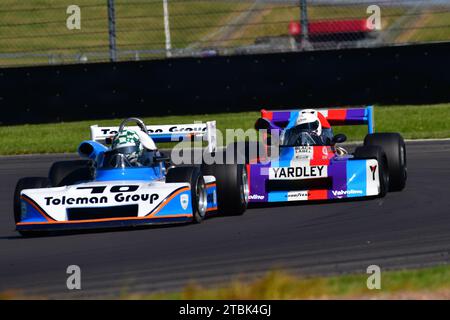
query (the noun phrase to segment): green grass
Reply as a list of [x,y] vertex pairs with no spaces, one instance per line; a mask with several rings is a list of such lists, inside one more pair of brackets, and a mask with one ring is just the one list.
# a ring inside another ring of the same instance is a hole
[[[78,145],[82,140],[89,139],[89,126],[93,124],[117,126],[121,120],[116,118],[115,120],[87,121],[50,124],[7,126],[0,126],[0,154],[7,155],[19,154],[75,152]],[[427,106],[383,106],[375,107],[375,123],[376,131],[383,132],[399,132],[407,139],[434,138],[450,138],[450,126],[447,121],[450,117],[450,104]],[[225,129],[236,129],[241,128],[245,130],[253,127],[255,121],[259,116],[259,112],[252,112],[194,115],[158,117],[143,118],[147,124],[174,124],[191,123],[198,121],[216,120],[218,127],[223,133]],[[347,134],[349,141],[362,140],[367,132],[367,128],[363,126],[348,126],[346,127],[335,127],[334,132]]]
[[[143,300],[259,300],[327,299],[436,299],[448,298],[450,291],[450,265],[441,265],[433,267],[420,269],[408,269],[392,271],[381,270],[381,289],[368,290],[367,285],[367,280],[370,275],[365,273],[340,275],[323,277],[302,277],[280,270],[272,270],[261,276],[250,279],[243,276],[236,276],[229,282],[219,285],[203,287],[192,281],[180,291],[166,292],[162,291],[150,294],[134,293],[124,288],[118,299]],[[46,296],[25,296],[20,291],[8,290],[0,293],[0,300],[19,299],[46,299]]]
[[421,293],[422,297],[436,297],[444,290],[450,290],[450,266],[439,266],[425,269],[390,271],[381,271],[381,290],[368,290],[367,285],[368,274],[354,274],[326,277],[300,277],[281,271],[272,271],[252,281],[245,280],[243,277],[239,277],[227,284],[217,287],[203,287],[193,283],[189,284],[181,292],[162,292],[154,294],[125,294],[120,298],[125,299],[210,299],[228,300],[277,299],[291,300],[296,299],[314,299],[323,298],[327,299],[340,298],[363,298],[367,299],[380,298],[384,299],[395,298],[396,294]]
[[[66,8],[74,1],[62,0],[33,0],[33,5],[26,1],[10,0],[2,0],[0,6],[0,53],[27,52],[43,54],[50,53],[55,54],[56,62],[75,62],[69,60],[65,61],[60,55],[73,55],[92,52],[101,52],[108,53],[109,38],[108,31],[108,18],[106,0],[80,0],[75,2],[81,9],[81,30],[67,30],[66,25]],[[140,58],[155,58],[164,56],[165,39],[163,19],[163,9],[162,2],[151,1],[131,2],[124,0],[116,0],[116,23],[117,45],[120,50],[160,50],[160,53],[141,55]],[[190,2],[177,1],[169,2],[172,45],[174,49],[184,48],[190,44],[200,40],[209,33],[213,32],[233,18],[238,10],[242,10],[248,7],[248,3],[221,1],[212,2],[199,0]],[[0,59],[0,66],[8,66],[13,64],[48,63],[49,57],[26,57],[14,59]],[[133,58],[131,54],[127,57],[120,56],[124,60]],[[22,11],[18,9],[35,9],[30,11]],[[104,56],[98,59],[105,60]]]
[[[107,7],[105,0],[79,0],[75,3],[81,7],[81,30],[67,30],[66,25],[67,14],[65,9],[74,2],[67,0],[35,0],[31,1],[2,0],[0,6],[0,54],[28,52],[42,56],[24,56],[13,58],[0,57],[0,66],[58,63],[77,63],[77,56],[92,53],[98,54],[88,56],[90,62],[108,60],[108,48],[109,44]],[[226,39],[220,39],[220,28],[230,23],[252,5],[252,1],[213,1],[200,0],[186,1],[169,1],[170,25],[173,49],[181,49],[196,45],[195,48],[218,46],[232,47],[253,44],[256,39],[261,37],[287,35],[289,22],[300,20],[300,9],[295,5],[265,3],[256,7],[256,13],[252,18],[236,28]],[[165,56],[165,40],[162,2],[151,0],[130,1],[126,0],[116,0],[116,23],[117,43],[119,50],[148,50],[152,52],[140,53],[139,59],[161,58]],[[400,31],[397,42],[414,42],[448,40],[450,36],[450,27],[441,27],[448,25],[450,15],[445,8],[435,8],[422,10],[424,21],[418,24],[417,29]],[[340,19],[361,19],[369,16],[366,12],[367,6],[335,6],[309,5],[308,10],[309,20]],[[383,30],[385,30],[408,10],[404,7],[381,6]],[[120,54],[119,60],[131,60],[136,59],[134,52]]]
[[443,41],[448,41],[450,38],[450,12],[440,12],[438,13],[434,13],[424,14],[424,22],[422,28],[413,30],[408,40],[410,42],[420,42]]

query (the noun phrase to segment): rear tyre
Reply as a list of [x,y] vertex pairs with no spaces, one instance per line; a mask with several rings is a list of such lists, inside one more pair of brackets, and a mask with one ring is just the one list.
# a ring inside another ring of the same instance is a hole
[[[14,193],[14,209],[13,207],[14,215],[14,219],[16,224],[21,221],[21,201],[20,197],[21,191],[27,189],[31,189],[46,188],[50,186],[50,182],[48,178],[40,177],[25,177],[27,178],[22,178],[17,182],[16,187]],[[19,231],[20,234],[25,235],[32,235],[32,231]]]
[[381,147],[377,146],[362,146],[356,148],[354,154],[354,159],[374,159],[378,161],[378,167],[380,186],[380,190],[379,197],[384,197],[388,191],[389,185],[389,178],[387,158],[385,152]]
[[407,168],[406,149],[404,140],[400,134],[396,133],[376,133],[372,134],[369,134],[364,138],[364,146],[380,146],[386,154],[389,171],[389,191],[399,191],[403,190],[406,184],[407,176]]
[[248,179],[246,165],[240,164],[215,164],[211,165],[203,165],[202,168],[203,175],[210,175],[216,177],[216,186],[219,212],[226,215],[242,215],[245,211],[247,209],[249,192]]
[[49,174],[49,178],[52,186],[57,187],[71,185],[75,184],[81,181],[89,181],[93,180],[93,172],[91,164],[92,164],[91,160],[75,160],[73,161],[61,161],[53,163],[50,169]]
[[169,169],[169,170],[166,176],[166,183],[186,182],[190,183],[191,187],[191,193],[193,216],[193,223],[200,223],[204,219],[206,215],[207,203],[207,195],[205,182],[203,176],[199,167],[176,167]]

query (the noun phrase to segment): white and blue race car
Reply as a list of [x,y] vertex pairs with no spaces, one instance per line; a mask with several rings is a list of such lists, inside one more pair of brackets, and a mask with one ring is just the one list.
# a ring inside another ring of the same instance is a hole
[[[77,149],[82,160],[54,162],[47,177],[29,177],[20,179],[17,184],[14,197],[14,215],[17,231],[24,235],[39,234],[43,232],[88,229],[101,229],[111,227],[129,227],[158,224],[192,222],[199,223],[209,214],[220,212],[224,214],[235,215],[243,214],[246,209],[248,201],[248,179],[245,165],[232,164],[226,165],[214,164],[207,166],[186,165],[174,166],[169,164],[169,159],[156,149],[155,142],[166,142],[189,138],[208,141],[208,152],[215,152],[215,121],[185,125],[146,126],[140,119],[130,118],[123,121],[119,127],[107,127],[91,126],[91,140],[82,142]],[[142,137],[147,137],[147,145],[139,156],[141,161],[132,162],[122,148],[108,147],[112,140],[127,129],[133,129]],[[134,126],[125,126],[131,121],[137,124]]]

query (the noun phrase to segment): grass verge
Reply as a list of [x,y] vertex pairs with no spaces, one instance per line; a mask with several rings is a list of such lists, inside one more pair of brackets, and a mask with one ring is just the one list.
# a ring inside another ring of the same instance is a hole
[[[78,0],[75,4],[81,8],[81,30],[69,30],[65,24],[69,16],[66,11],[71,2],[64,3],[60,0],[35,0],[31,6],[30,1],[2,0],[0,7],[0,54],[19,54],[13,58],[3,55],[0,59],[0,66],[58,63],[76,63],[78,55],[96,53],[88,56],[90,62],[108,60],[109,40],[107,0]],[[164,13],[162,1],[139,1],[115,0],[116,20],[116,39],[118,49],[122,51],[135,50],[149,51],[140,53],[140,59],[165,57]],[[249,4],[232,1],[213,1],[192,0],[187,2],[181,1],[169,2],[170,21],[172,48],[180,49],[198,41],[208,34],[212,33],[233,19],[237,11],[246,9]],[[119,59],[124,60],[132,60],[136,58],[134,52],[121,52]],[[23,52],[34,54],[30,56],[20,56]]]
[[439,266],[425,269],[393,271],[386,271],[381,273],[381,290],[368,290],[367,285],[367,280],[370,275],[367,274],[303,278],[281,271],[272,271],[257,279],[249,282],[242,279],[237,279],[221,287],[213,288],[206,288],[193,283],[187,286],[180,292],[149,294],[150,295],[129,294],[123,295],[121,299],[183,299],[194,300],[201,299],[238,300],[247,299],[251,300],[280,299],[286,300],[299,299],[383,299],[429,299],[448,298],[450,287],[450,266]]
[[[0,126],[0,155],[7,155],[43,153],[60,153],[75,152],[78,145],[82,140],[89,139],[89,126],[93,124],[117,126],[121,120],[113,119],[114,120],[86,121],[50,124],[7,126]],[[441,104],[439,105],[407,106],[381,106],[375,107],[375,119],[376,131],[383,132],[400,132],[406,139],[439,138],[450,138],[450,127],[448,123],[450,116],[450,104]],[[174,124],[191,123],[198,121],[216,120],[220,130],[241,128],[245,130],[253,127],[255,121],[259,116],[259,112],[249,112],[213,114],[155,117],[143,118],[147,124]],[[367,128],[363,126],[349,126],[334,128],[335,133],[345,133],[350,141],[362,140],[367,132]]]
[[[148,294],[132,293],[122,289],[122,294],[117,298],[133,300],[283,300],[306,299],[450,299],[450,265],[442,265],[428,268],[391,271],[381,271],[381,289],[368,290],[367,285],[368,279],[371,275],[366,273],[341,275],[324,277],[300,277],[281,270],[272,270],[261,276],[249,280],[242,276],[236,277],[228,283],[212,287],[204,287],[193,282],[185,286],[180,292],[160,292]],[[28,296],[18,290],[0,291],[0,300],[23,299],[48,299],[44,296]]]

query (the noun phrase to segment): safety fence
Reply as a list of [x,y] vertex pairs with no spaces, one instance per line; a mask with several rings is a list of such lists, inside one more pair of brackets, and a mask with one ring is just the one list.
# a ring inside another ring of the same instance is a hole
[[198,57],[228,55],[383,46],[396,44],[450,41],[450,0],[241,0],[50,0],[34,1],[2,0],[0,4],[0,66],[33,65],[142,60],[178,57]]

